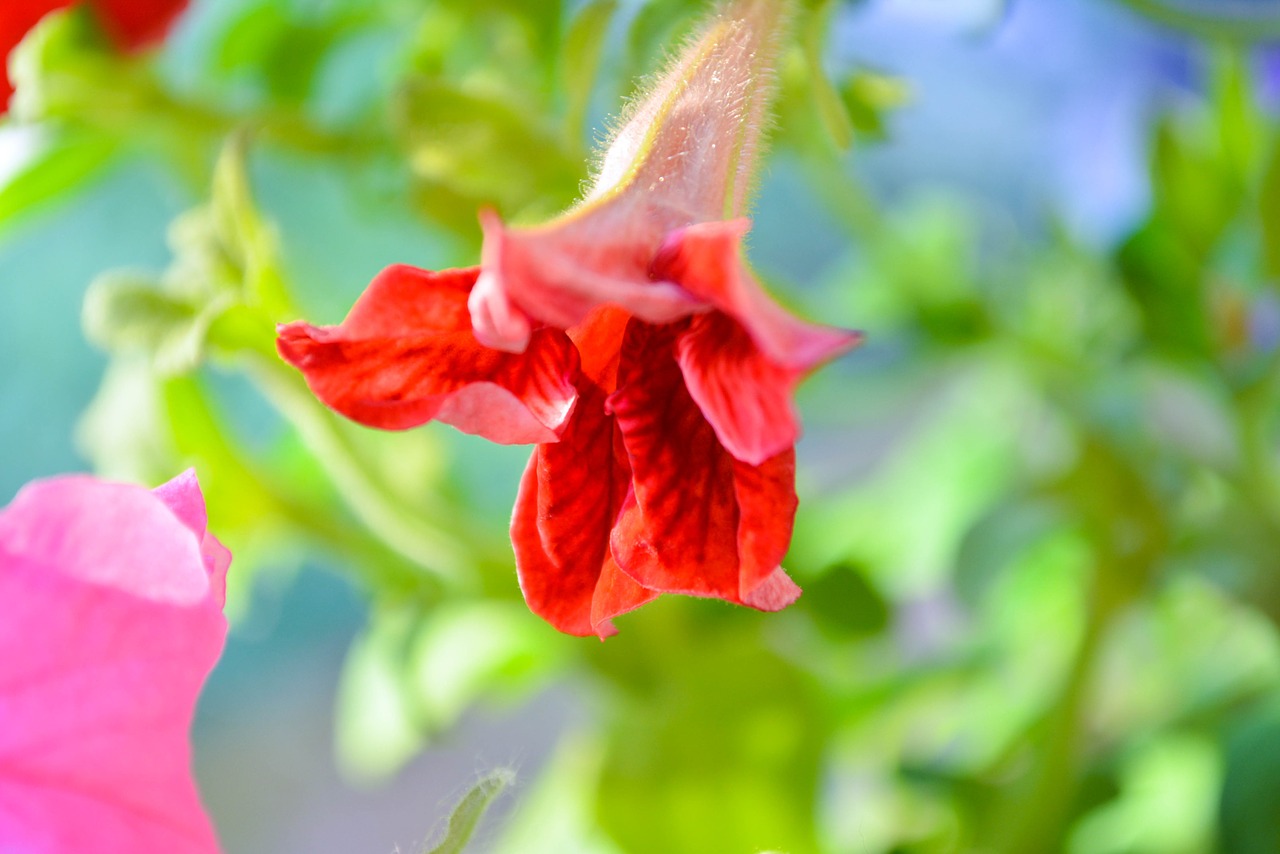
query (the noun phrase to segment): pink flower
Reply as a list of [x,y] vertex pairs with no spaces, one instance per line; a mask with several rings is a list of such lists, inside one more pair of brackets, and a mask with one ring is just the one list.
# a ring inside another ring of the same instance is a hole
[[769,93],[782,6],[777,0],[740,0],[728,4],[623,121],[583,202],[548,224],[526,228],[507,228],[494,213],[481,213],[484,241],[480,267],[434,273],[396,265],[381,272],[340,326],[319,328],[302,322],[281,326],[277,345],[283,358],[300,369],[317,397],[343,414],[371,426],[397,430],[436,418],[499,442],[537,441],[515,504],[511,533],[522,590],[529,607],[564,632],[605,636],[614,632],[611,619],[663,593],[708,596],[769,611],[788,606],[801,592],[779,565],[790,543],[795,510],[794,445],[801,429],[791,401],[795,386],[815,367],[858,344],[859,333],[803,322],[770,300],[741,259],[741,241],[750,224],[742,215]]
[[154,490],[73,476],[35,482],[25,487],[0,515],[0,851],[25,852],[217,852],[217,837],[201,805],[190,768],[189,729],[199,689],[221,653],[227,628],[222,609],[230,553],[206,530],[205,506],[194,473],[189,472]]

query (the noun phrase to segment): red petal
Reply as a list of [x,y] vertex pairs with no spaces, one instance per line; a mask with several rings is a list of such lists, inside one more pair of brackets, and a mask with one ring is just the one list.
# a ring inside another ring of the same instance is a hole
[[777,580],[778,566],[789,544],[796,505],[793,452],[789,449],[757,467],[735,460],[719,443],[715,434],[689,393],[673,353],[676,331],[634,321],[629,325],[620,360],[617,392],[609,398],[629,456],[634,490],[623,505],[610,542],[619,567],[644,587],[661,591],[713,597],[766,609],[782,608],[798,595],[798,589]]
[[741,323],[765,357],[777,365],[805,371],[856,346],[863,336],[858,332],[807,323],[793,316],[770,298],[745,268],[740,258],[740,241],[751,225],[746,219],[695,224],[669,233],[656,257],[652,271],[656,278],[677,283],[696,297],[723,311]]
[[533,332],[527,352],[516,356],[482,346],[471,332],[467,300],[479,268],[430,272],[398,264],[380,272],[340,326],[318,328],[300,321],[280,327],[277,345],[283,359],[301,370],[313,392],[326,404],[360,423],[385,429],[404,429],[436,419],[499,443],[510,444],[556,441],[577,398],[573,380],[579,370],[576,350],[563,332],[544,328]]
[[653,282],[648,275],[650,261],[670,227],[641,207],[622,203],[599,206],[578,216],[569,215],[540,228],[507,229],[492,211],[480,214],[484,233],[481,276],[471,300],[472,321],[478,337],[489,345],[513,352],[523,351],[528,334],[521,322],[525,315],[562,330],[582,324],[594,309],[607,305],[619,306],[632,315],[654,322],[667,322],[697,311],[701,306],[681,288],[668,282]]
[[609,619],[639,606],[655,596],[618,572],[608,550],[609,533],[629,480],[627,469],[616,458],[613,421],[604,414],[602,392],[592,386],[585,392],[561,442],[538,446],[527,467],[516,502],[511,532],[521,586],[528,606],[562,632],[579,635],[597,634],[603,638],[616,632]]
[[626,329],[630,316],[622,309],[606,306],[594,310],[582,324],[568,329],[567,333],[579,352],[582,372],[585,377],[609,394],[616,387],[618,359]]
[[721,444],[738,460],[757,465],[793,446],[800,433],[798,420],[792,404],[792,393],[804,373],[798,369],[779,366],[764,357],[741,325],[724,313],[718,311],[693,318],[688,329],[676,339],[676,355],[690,394],[714,430]]
[[118,45],[127,49],[135,49],[162,39],[175,19],[187,7],[187,0],[91,0],[90,5],[94,7],[102,22],[103,27]]

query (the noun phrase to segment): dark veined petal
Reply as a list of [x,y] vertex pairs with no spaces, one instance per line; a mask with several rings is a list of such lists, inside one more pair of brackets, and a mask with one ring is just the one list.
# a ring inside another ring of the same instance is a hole
[[758,465],[793,446],[800,433],[799,422],[792,403],[793,392],[804,371],[778,365],[764,357],[751,338],[738,322],[722,312],[716,311],[692,319],[688,329],[676,339],[676,356],[689,392],[726,450],[737,459],[749,464]]
[[633,485],[612,533],[611,548],[619,567],[644,587],[661,591],[713,597],[775,611],[791,603],[800,592],[778,566],[790,542],[796,505],[793,451],[789,448],[755,467],[730,456],[687,390],[673,351],[678,332],[634,321],[629,325],[620,360],[617,391],[609,398],[629,457]]
[[806,371],[856,346],[863,336],[859,332],[809,323],[795,317],[771,299],[742,263],[740,248],[741,240],[750,227],[749,219],[737,219],[696,224],[670,232],[653,262],[652,273],[657,279],[676,283],[699,299],[730,315],[742,325],[765,357],[778,366]]
[[471,331],[467,300],[479,270],[474,268],[435,272],[399,265],[386,268],[375,278],[341,325],[321,328],[297,321],[280,327],[277,345],[282,358],[302,371],[311,390],[327,405],[362,424],[385,429],[405,429],[436,419],[502,444],[555,442],[576,401],[577,351],[564,332],[543,327],[532,332],[528,349],[517,355],[481,346]]
[[604,394],[593,386],[586,391],[561,442],[537,447],[525,471],[515,505],[511,533],[521,587],[530,609],[560,630],[575,635],[596,634],[602,638],[616,633],[610,619],[656,597],[619,571],[609,552],[609,534],[630,475],[616,453],[613,421],[603,413]]

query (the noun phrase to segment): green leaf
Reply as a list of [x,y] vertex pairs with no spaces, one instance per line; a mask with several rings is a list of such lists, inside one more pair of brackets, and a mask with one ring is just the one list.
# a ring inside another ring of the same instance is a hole
[[245,300],[260,307],[267,317],[278,320],[295,314],[285,283],[276,231],[259,211],[254,199],[248,173],[248,135],[239,132],[229,139],[220,154],[214,170],[210,209],[213,229],[226,254],[239,269],[241,276],[240,289]]
[[1270,279],[1280,279],[1280,137],[1271,144],[1262,176],[1258,202],[1258,209],[1262,233],[1262,248],[1264,259],[1264,272]]
[[509,213],[533,207],[538,214],[551,215],[572,201],[584,171],[582,158],[563,149],[561,138],[503,94],[467,90],[442,80],[416,80],[402,88],[396,106],[395,124],[408,152],[411,168],[422,179],[472,200],[472,211],[479,204],[495,205]]
[[178,467],[163,408],[158,379],[149,359],[137,357],[112,359],[93,399],[81,416],[75,431],[76,446],[90,462],[98,475],[109,479],[141,483],[159,483],[172,476]]
[[901,78],[866,69],[861,69],[847,76],[839,85],[839,95],[855,131],[873,139],[883,139],[886,135],[884,115],[888,112],[903,106],[911,100],[912,92],[909,84]]
[[1269,707],[1259,710],[1242,721],[1229,736],[1227,746],[1226,774],[1219,804],[1219,833],[1223,851],[1233,854],[1271,854],[1280,849],[1280,707],[1273,701]]
[[608,29],[617,9],[617,0],[593,0],[580,11],[571,24],[565,37],[561,53],[561,83],[568,100],[565,125],[571,138],[577,138],[581,133],[596,79]]
[[203,304],[162,290],[153,281],[128,273],[108,273],[95,280],[86,293],[83,311],[83,324],[87,338],[111,352],[135,350],[149,354],[158,372],[164,375],[181,374],[194,369],[200,362],[209,325],[225,305],[225,301],[214,299]]
[[447,603],[433,610],[415,639],[411,655],[417,705],[432,726],[442,729],[452,725],[466,708],[484,696],[505,695],[514,698],[527,694],[563,663],[566,646],[533,617],[522,603],[484,602]]
[[15,175],[0,188],[0,229],[18,217],[81,187],[110,162],[118,147],[117,141],[111,137],[99,134],[73,134],[59,137],[51,144],[43,149]]
[[[608,657],[614,670],[625,662],[641,670],[609,720],[609,750],[598,789],[597,811],[601,827],[626,851],[660,851],[666,854],[754,851],[769,847],[798,854],[818,850],[813,805],[818,793],[823,746],[829,734],[810,685],[792,665],[766,650],[752,632],[759,623],[734,613],[723,622],[707,621],[709,603],[676,602],[647,606],[650,610],[628,623],[626,631],[609,641]],[[704,612],[685,626],[662,618],[687,614],[694,608]]]
[[416,625],[416,617],[410,610],[396,609],[376,612],[366,632],[355,640],[349,649],[339,686],[335,714],[335,745],[337,758],[344,772],[358,781],[371,782],[384,779],[415,755],[424,743],[425,735],[409,703],[405,673],[405,647]]
[[516,777],[514,771],[508,768],[498,768],[485,775],[460,801],[449,817],[444,838],[435,846],[424,850],[423,854],[461,854],[474,834],[481,819],[491,804],[505,789],[514,784]]

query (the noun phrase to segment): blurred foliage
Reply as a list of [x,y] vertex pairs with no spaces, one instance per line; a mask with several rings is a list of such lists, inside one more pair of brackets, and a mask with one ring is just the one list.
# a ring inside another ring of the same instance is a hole
[[[76,11],[49,17],[16,54],[13,121],[41,128],[41,148],[0,191],[0,230],[73,191],[125,154],[163,164],[188,185],[194,204],[170,226],[171,263],[165,271],[105,271],[86,293],[84,329],[111,362],[79,433],[85,451],[105,474],[153,483],[194,464],[206,489],[213,526],[238,552],[233,595],[249,597],[255,575],[315,559],[360,578],[373,602],[369,627],[351,649],[338,699],[337,752],[354,775],[382,779],[482,702],[518,703],[550,685],[583,695],[592,724],[569,737],[504,829],[496,850],[527,852],[1041,852],[1280,852],[1280,459],[1280,126],[1260,105],[1246,49],[1233,41],[1200,43],[1205,86],[1152,114],[1149,213],[1114,247],[1085,246],[1064,230],[1002,244],[962,200],[940,195],[874,202],[850,168],[867,144],[892,144],[893,112],[912,99],[911,83],[882,68],[832,68],[827,52],[832,17],[850,10],[832,0],[800,3],[780,79],[775,156],[798,166],[814,201],[843,230],[847,250],[802,297],[829,318],[871,331],[867,349],[812,379],[803,396],[810,433],[796,540],[787,564],[807,592],[788,612],[767,616],[695,600],[661,601],[621,621],[622,634],[603,645],[558,636],[520,606],[502,519],[468,494],[441,430],[375,435],[328,413],[273,356],[274,326],[326,301],[290,264],[307,235],[282,232],[255,198],[255,176],[292,159],[337,176],[365,204],[404,203],[439,240],[436,267],[472,262],[478,245],[477,208],[532,222],[569,204],[586,176],[591,134],[704,8],[693,0],[526,2],[522,0],[240,0],[196,6],[166,55],[120,58]],[[272,407],[247,433],[243,422],[262,400]]]

